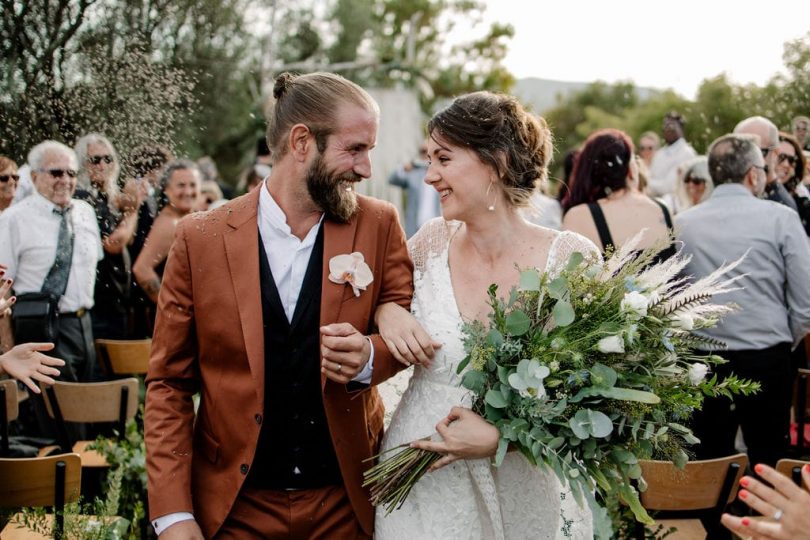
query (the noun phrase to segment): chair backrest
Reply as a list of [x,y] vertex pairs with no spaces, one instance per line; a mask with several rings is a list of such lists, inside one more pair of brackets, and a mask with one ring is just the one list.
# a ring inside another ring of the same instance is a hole
[[810,461],[806,461],[789,459],[782,459],[777,462],[775,469],[779,472],[792,479],[796,485],[802,487],[802,482],[801,469],[806,465],[810,465]]
[[151,350],[152,339],[132,340],[119,340],[97,339],[95,343],[98,358],[100,363],[108,373],[116,375],[132,375],[145,374],[147,371]]
[[642,505],[649,510],[693,511],[713,509],[727,504],[732,501],[736,494],[736,487],[748,463],[748,458],[744,453],[721,458],[688,462],[683,470],[677,468],[669,461],[640,461],[643,476],[648,486],[646,491],[641,494]]
[[81,460],[79,454],[62,454],[52,456],[33,458],[0,458],[0,493],[0,507],[26,507],[59,506],[79,499],[81,485]]
[[5,456],[9,454],[9,447],[10,443],[9,432],[9,423],[17,419],[19,413],[17,385],[16,381],[8,379],[0,381],[0,456]]
[[132,377],[113,381],[93,383],[76,383],[57,381],[51,386],[41,385],[47,397],[45,401],[48,414],[53,418],[57,418],[55,404],[64,421],[71,422],[91,423],[96,422],[116,422],[134,417],[137,412],[138,404],[138,379]]

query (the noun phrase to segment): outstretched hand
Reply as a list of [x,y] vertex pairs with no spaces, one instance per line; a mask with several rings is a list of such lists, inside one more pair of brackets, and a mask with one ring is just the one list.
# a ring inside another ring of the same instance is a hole
[[[721,522],[728,529],[744,538],[755,540],[810,540],[810,492],[795,485],[789,478],[766,465],[758,465],[754,468],[759,475],[773,486],[772,487],[750,476],[744,476],[739,483],[743,488],[739,492],[737,497],[766,518],[756,520],[746,517],[741,518],[727,514],[722,515]],[[805,465],[802,469],[802,475],[806,488],[810,490],[810,465]]]
[[415,364],[421,364],[427,367],[431,365],[436,349],[441,347],[441,343],[432,339],[411,313],[395,303],[387,303],[378,307],[374,317],[381,336],[389,350],[396,360],[408,366]]
[[498,429],[470,409],[459,407],[453,407],[449,415],[440,421],[435,428],[443,440],[442,441],[422,440],[412,442],[411,447],[418,448],[443,454],[443,456],[432,465],[428,472],[435,471],[459,459],[473,459],[488,458],[495,455],[500,437]]
[[[13,284],[12,280],[1,279],[0,282],[0,317],[11,315],[11,306],[16,302],[16,297],[13,296],[6,298]],[[0,265],[0,279],[4,276],[6,268],[4,265]]]
[[371,349],[368,339],[349,323],[335,323],[320,328],[321,334],[321,346],[322,366],[321,370],[329,379],[342,384],[346,384],[355,378],[360,373],[370,359]]
[[48,351],[54,348],[54,343],[25,343],[14,347],[6,353],[0,356],[0,373],[4,372],[23,383],[33,392],[39,394],[40,390],[35,380],[49,385],[55,382],[52,377],[59,376],[60,372],[55,366],[64,366],[65,361],[44,355],[39,351]]

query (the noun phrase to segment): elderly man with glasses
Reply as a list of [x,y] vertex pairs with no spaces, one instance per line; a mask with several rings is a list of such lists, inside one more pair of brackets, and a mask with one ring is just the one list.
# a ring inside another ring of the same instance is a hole
[[734,134],[744,134],[753,136],[757,141],[765,162],[766,182],[763,197],[784,205],[798,212],[797,205],[785,187],[777,181],[776,170],[778,163],[778,154],[777,150],[779,144],[778,129],[774,123],[762,116],[754,116],[745,119],[738,123],[734,130]]
[[[28,158],[36,191],[24,200],[12,206],[0,216],[0,264],[7,266],[5,277],[13,280],[18,309],[25,293],[48,293],[58,300],[59,322],[55,348],[50,354],[66,361],[60,379],[68,381],[85,381],[94,378],[96,361],[89,310],[93,307],[97,264],[103,255],[95,213],[88,203],[73,198],[76,187],[78,162],[73,149],[54,141],[44,141],[30,151]],[[16,340],[26,340],[24,336],[17,335]],[[8,324],[8,318],[3,318],[3,324]]]

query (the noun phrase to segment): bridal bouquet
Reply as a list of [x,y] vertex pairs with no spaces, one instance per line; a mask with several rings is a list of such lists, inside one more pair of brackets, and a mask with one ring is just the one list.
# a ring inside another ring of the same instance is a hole
[[[758,384],[731,376],[722,380],[710,375],[712,366],[725,361],[717,355],[697,355],[694,349],[713,350],[725,345],[696,332],[713,326],[735,306],[711,303],[713,295],[732,290],[737,279],[726,276],[740,261],[723,267],[693,284],[677,277],[689,260],[678,256],[657,264],[650,264],[660,245],[635,256],[636,241],[630,242],[603,262],[574,253],[556,278],[530,269],[521,273],[519,285],[506,299],[499,299],[494,285],[489,288],[491,309],[489,324],[472,322],[464,326],[466,358],[457,366],[464,386],[474,394],[474,410],[498,428],[501,436],[493,464],[500,466],[509,448],[521,452],[531,463],[554,471],[562,483],[568,485],[580,505],[586,499],[594,511],[595,529],[609,532],[606,513],[598,510],[594,493],[618,496],[641,522],[652,524],[631,481],[644,488],[639,459],[667,459],[682,467],[688,461],[687,446],[698,442],[687,426],[692,411],[700,407],[703,397],[756,392]],[[372,503],[385,505],[388,512],[401,505],[413,485],[441,455],[401,446],[365,473],[366,485],[371,485]]]

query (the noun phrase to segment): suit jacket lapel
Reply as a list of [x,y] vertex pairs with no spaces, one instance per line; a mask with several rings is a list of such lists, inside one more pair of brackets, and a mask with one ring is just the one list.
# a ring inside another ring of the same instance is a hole
[[260,278],[259,251],[258,247],[259,237],[257,217],[260,190],[258,189],[243,198],[244,204],[234,204],[227,218],[227,224],[233,229],[224,234],[224,240],[229,270],[235,293],[241,324],[241,329],[255,389],[260,402],[263,403],[264,385],[264,341]]
[[[324,219],[324,241],[320,322],[322,326],[338,322],[343,298],[346,291],[351,286],[344,284],[336,284],[329,280],[329,261],[337,255],[353,253],[354,242],[357,226],[358,217],[356,214],[349,223],[343,224]],[[325,384],[326,378],[322,373],[321,377],[322,389]]]

